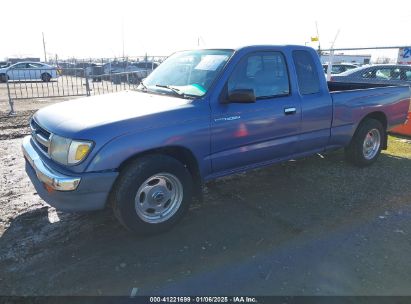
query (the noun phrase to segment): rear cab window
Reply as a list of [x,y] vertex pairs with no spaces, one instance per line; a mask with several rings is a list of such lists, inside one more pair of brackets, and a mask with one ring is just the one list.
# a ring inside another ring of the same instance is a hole
[[299,90],[302,95],[314,94],[320,92],[320,82],[317,70],[313,59],[311,55],[308,51],[299,50],[297,51],[293,51],[293,58],[296,70],[298,83],[299,87]]

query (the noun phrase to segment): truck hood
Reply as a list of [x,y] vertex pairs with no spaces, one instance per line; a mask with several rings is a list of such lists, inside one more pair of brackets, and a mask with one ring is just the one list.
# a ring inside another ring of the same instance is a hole
[[[35,120],[44,128],[50,132],[71,138],[81,136],[79,133],[84,133],[89,130],[104,126],[111,126],[126,121],[138,119],[144,117],[152,117],[152,115],[169,112],[186,107],[190,107],[191,100],[161,95],[130,91],[83,98],[74,100],[63,102],[46,107],[38,111],[34,116]],[[103,131],[101,127],[99,131]]]

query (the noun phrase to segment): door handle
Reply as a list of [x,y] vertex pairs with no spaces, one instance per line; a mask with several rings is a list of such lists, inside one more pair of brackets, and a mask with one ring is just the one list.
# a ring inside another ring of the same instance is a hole
[[289,107],[284,109],[284,114],[287,115],[291,115],[296,113],[296,108],[294,107]]

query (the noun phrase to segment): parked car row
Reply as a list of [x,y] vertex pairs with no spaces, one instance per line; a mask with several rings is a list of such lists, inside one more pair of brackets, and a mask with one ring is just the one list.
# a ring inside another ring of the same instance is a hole
[[[153,70],[158,67],[159,63],[150,61],[131,62],[125,61],[114,61],[108,63],[82,62],[74,63],[64,62],[60,62],[59,65],[62,69],[62,75],[82,77],[89,77],[94,81],[109,80],[117,82],[129,81],[132,77],[132,83],[139,83],[141,79],[146,78],[151,72]],[[122,73],[127,73],[130,75],[119,75]]]
[[[62,62],[55,66],[38,62],[28,62],[21,62],[11,65],[6,62],[0,62],[0,81],[4,82],[8,80],[15,81],[27,81],[40,80],[46,82],[48,82],[62,75],[70,76],[85,77],[85,76],[92,77],[93,81],[98,81],[102,78],[97,76],[121,73],[132,73],[134,83],[146,77],[159,65],[159,63],[147,61],[130,63],[125,61],[119,62],[119,61],[103,64],[82,62],[74,64],[75,63]],[[116,80],[122,79],[119,75]]]

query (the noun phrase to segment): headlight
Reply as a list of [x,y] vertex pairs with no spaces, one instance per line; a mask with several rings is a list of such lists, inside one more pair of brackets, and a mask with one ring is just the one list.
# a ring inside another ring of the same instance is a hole
[[62,164],[68,165],[68,152],[70,147],[71,141],[70,139],[66,138],[56,135],[53,134],[51,138],[50,148],[49,149],[49,153],[52,159]]
[[78,163],[86,157],[90,151],[92,146],[92,142],[88,141],[81,141],[73,140],[56,135],[52,134],[51,141],[49,152],[52,159],[62,164],[66,165],[70,165]]

